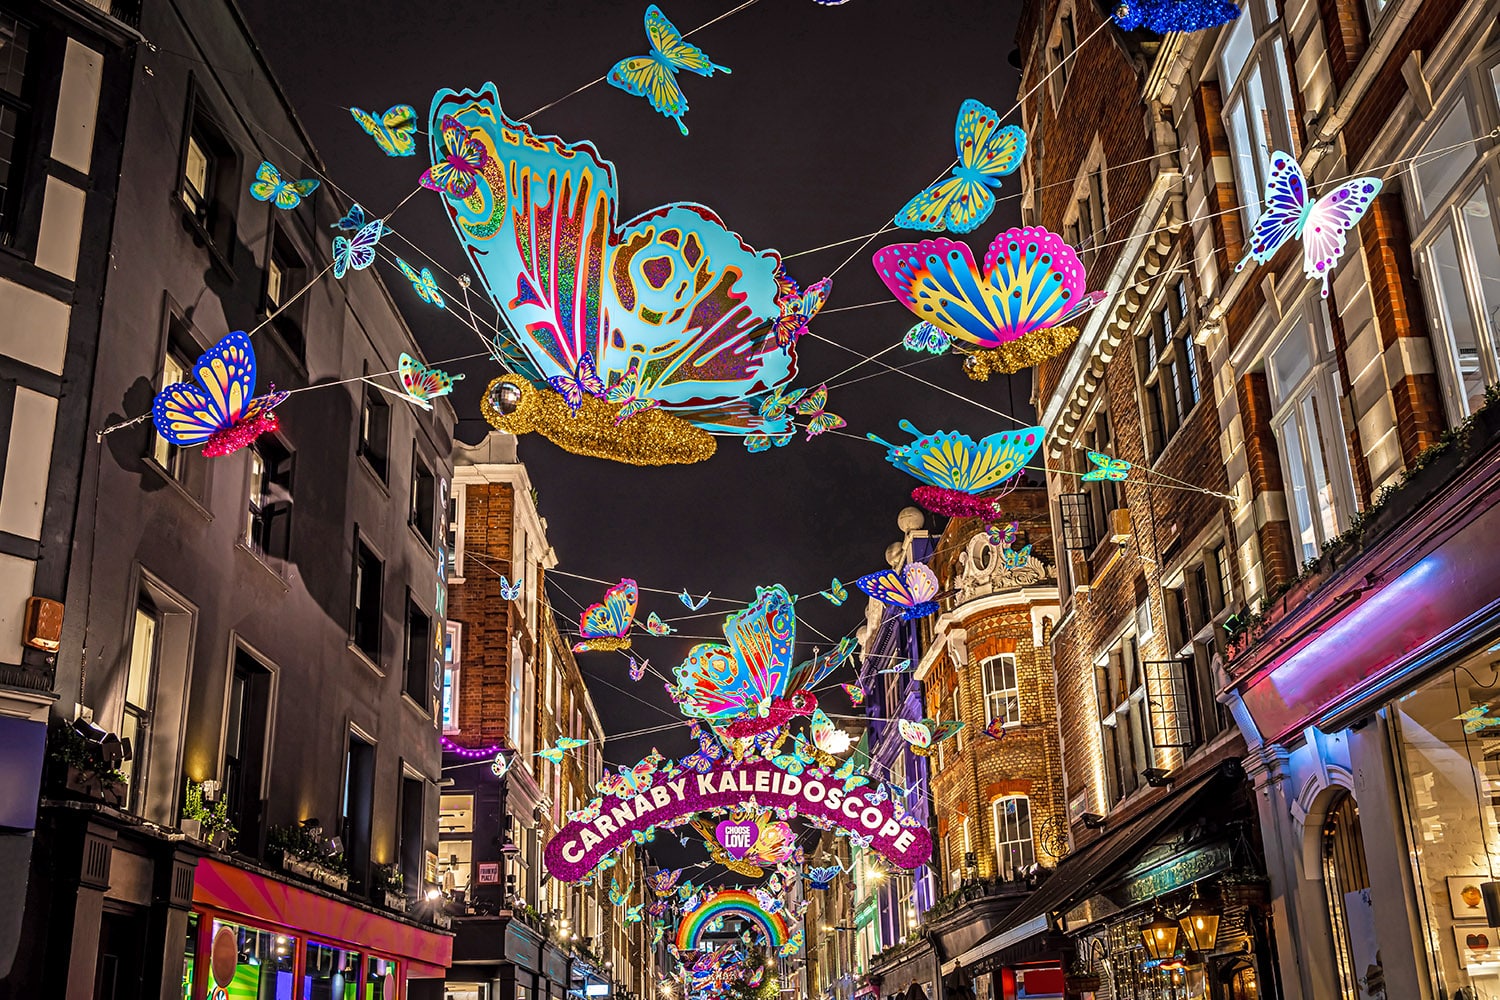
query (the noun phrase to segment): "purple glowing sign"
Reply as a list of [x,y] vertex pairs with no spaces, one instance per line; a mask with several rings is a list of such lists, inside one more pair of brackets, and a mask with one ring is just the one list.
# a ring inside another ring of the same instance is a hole
[[874,788],[845,790],[843,782],[817,769],[800,776],[785,773],[763,758],[731,763],[704,774],[681,772],[672,777],[660,772],[634,796],[605,798],[598,816],[587,822],[569,822],[547,843],[544,858],[548,873],[562,881],[574,882],[584,877],[605,857],[633,839],[631,834],[709,809],[793,808],[803,817],[821,819],[870,841],[868,846],[901,868],[913,869],[929,861],[932,848],[929,832],[922,826],[907,826],[898,820],[891,800],[875,802],[868,797]]
[[742,860],[754,846],[759,834],[759,827],[753,822],[735,822],[727,820],[719,823],[716,829],[716,836],[720,844],[730,856],[736,860]]

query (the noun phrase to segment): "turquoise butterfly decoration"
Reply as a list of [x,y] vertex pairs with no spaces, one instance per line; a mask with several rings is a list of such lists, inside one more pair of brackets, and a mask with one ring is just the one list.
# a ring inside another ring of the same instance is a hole
[[612,68],[607,77],[610,84],[632,95],[646,97],[656,111],[675,120],[683,136],[689,133],[681,118],[688,111],[688,103],[676,79],[676,72],[682,68],[704,77],[711,77],[716,70],[729,74],[729,68],[712,63],[700,49],[684,40],[681,34],[654,3],[646,10],[645,27],[652,50],[649,55],[621,60]]
[[296,208],[305,196],[310,195],[320,184],[318,179],[284,180],[275,166],[268,161],[263,161],[257,169],[256,178],[251,184],[249,190],[253,197],[260,201],[271,202],[279,209],[288,210]]

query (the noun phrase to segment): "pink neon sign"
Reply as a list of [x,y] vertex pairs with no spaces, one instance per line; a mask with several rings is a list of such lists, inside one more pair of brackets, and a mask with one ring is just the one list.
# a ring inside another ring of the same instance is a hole
[[588,822],[569,822],[546,845],[544,861],[551,876],[571,883],[585,877],[603,858],[633,838],[632,833],[713,808],[749,809],[752,796],[758,809],[795,807],[798,815],[825,820],[864,839],[869,837],[869,847],[900,867],[912,870],[930,860],[932,846],[929,832],[921,825],[907,826],[897,819],[890,799],[874,803],[868,796],[875,788],[844,789],[844,783],[818,768],[799,776],[787,774],[762,758],[721,767],[704,774],[682,771],[672,777],[658,772],[651,785],[625,797],[605,797],[599,815]]

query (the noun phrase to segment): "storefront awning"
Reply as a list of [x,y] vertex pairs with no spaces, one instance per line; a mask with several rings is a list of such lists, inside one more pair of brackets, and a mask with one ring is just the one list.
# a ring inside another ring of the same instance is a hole
[[196,865],[193,898],[194,903],[229,915],[278,926],[319,939],[361,950],[370,949],[405,962],[408,977],[426,978],[443,976],[451,962],[453,935],[422,928],[365,910],[351,904],[284,883],[276,879],[204,857]]
[[1125,865],[1135,852],[1212,792],[1217,792],[1224,782],[1217,780],[1224,774],[1222,765],[1200,776],[1130,822],[1106,834],[1077,853],[1066,858],[1039,888],[999,921],[990,936],[942,967],[945,975],[958,966],[971,967],[981,960],[1049,931],[1051,926],[1050,913],[1071,905]]

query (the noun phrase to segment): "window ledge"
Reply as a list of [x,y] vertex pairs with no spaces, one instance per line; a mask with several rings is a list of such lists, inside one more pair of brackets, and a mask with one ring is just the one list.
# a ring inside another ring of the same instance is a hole
[[228,260],[199,218],[183,204],[179,190],[174,191],[171,200],[183,219],[184,228],[192,235],[195,243],[207,251],[214,266],[227,279],[232,282],[235,278],[234,271]]
[[407,525],[412,535],[420,541],[425,551],[436,557],[436,550],[429,538],[423,535],[417,526],[408,521]]
[[384,678],[387,672],[364,650],[351,639],[346,642],[347,649],[358,659],[379,676]]
[[432,719],[431,713],[419,703],[407,692],[402,690],[402,701],[406,704],[423,719]]
[[185,502],[208,523],[214,521],[214,514],[175,477],[152,457],[148,455],[142,459],[143,465],[179,495],[181,499]]
[[235,548],[244,553],[258,565],[281,586],[284,592],[289,592],[290,588],[289,583],[284,574],[271,565],[265,556],[248,545],[242,536],[236,540]]
[[358,450],[359,463],[387,497],[389,497],[390,493],[389,487],[385,479],[375,468],[366,454],[363,450]]

